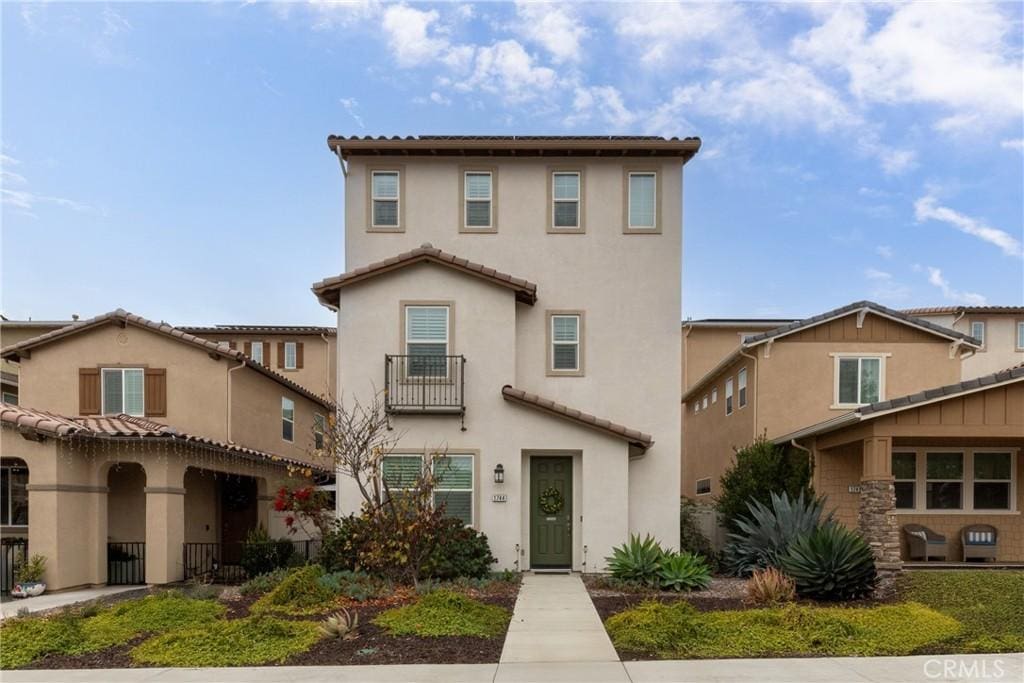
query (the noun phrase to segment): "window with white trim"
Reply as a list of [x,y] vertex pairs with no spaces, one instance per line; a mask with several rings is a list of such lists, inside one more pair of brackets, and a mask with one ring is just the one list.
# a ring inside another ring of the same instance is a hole
[[491,228],[493,223],[492,216],[493,178],[491,171],[465,171],[464,176],[464,228]]
[[286,397],[282,397],[281,404],[282,436],[283,440],[290,442],[294,442],[295,426],[295,406],[294,401]]
[[971,336],[978,340],[981,344],[982,347],[986,346],[986,325],[984,321],[973,321],[971,324]]
[[1024,321],[1018,321],[1016,324],[1016,350],[1024,350]]
[[916,468],[916,452],[893,452],[892,457],[892,470],[895,483],[895,509],[914,509],[916,505],[916,483],[917,479]]
[[103,406],[103,414],[113,415],[122,413],[134,416],[144,416],[145,412],[144,399],[145,377],[143,368],[102,368],[101,375]]
[[629,172],[628,177],[628,228],[633,229],[654,229],[657,225],[657,176],[655,172],[644,171],[642,172]]
[[702,400],[701,405],[702,410],[707,410],[709,403],[709,399],[708,395],[705,395]]
[[262,341],[252,341],[250,345],[251,354],[251,358],[256,364],[264,364],[264,345]]
[[290,370],[297,369],[297,342],[284,342],[284,368]]
[[854,407],[884,400],[884,356],[836,355],[835,366],[835,389],[834,402],[838,407]]
[[9,404],[16,405],[18,402],[18,395],[14,393],[6,392],[2,392],[2,401]]
[[696,480],[695,491],[696,495],[703,495],[711,493],[711,478],[704,478]]
[[738,392],[738,407],[743,409],[747,404],[747,369],[744,368],[739,371],[737,378]]
[[919,513],[966,512],[992,513],[1016,511],[1017,480],[1016,461],[1020,452],[1016,449],[1008,449],[979,447],[953,448],[920,447],[916,448],[901,448],[893,452],[892,459],[896,493],[896,510]]
[[450,314],[450,307],[445,305],[410,305],[405,307],[405,333],[407,361],[405,374],[409,377],[446,377],[450,334],[449,326]]
[[[432,502],[435,506],[444,505],[446,516],[458,518],[468,525],[474,524],[474,459],[472,455],[461,455],[450,454],[434,458],[433,473],[436,479]],[[382,464],[382,477],[390,493],[394,496],[414,488],[417,482],[423,474],[423,456],[419,454],[389,454],[384,457]]]
[[326,417],[322,414],[314,413],[313,422],[314,446],[316,450],[320,450],[324,448],[326,427],[327,426]]
[[580,173],[573,171],[557,171],[552,173],[552,228],[557,229],[575,229],[580,227]]
[[372,171],[372,226],[376,228],[399,228],[400,172],[396,170]]
[[926,456],[926,508],[932,510],[958,510],[964,507],[963,495],[964,481],[964,454],[957,452],[928,452]]
[[976,451],[973,454],[972,508],[976,510],[1009,510],[1011,506],[1011,499],[1013,484],[1013,456],[1010,452]]
[[712,404],[717,403],[718,394],[717,389],[717,387],[716,387],[712,389],[711,398],[711,400]]
[[0,469],[0,526],[28,526],[28,495],[27,486],[29,473],[27,467],[16,465],[2,465]]
[[551,333],[550,367],[552,372],[578,372],[580,368],[580,314],[552,314],[550,317]]
[[734,391],[733,378],[726,379],[725,388],[725,409],[726,415],[731,415],[733,412],[733,395]]

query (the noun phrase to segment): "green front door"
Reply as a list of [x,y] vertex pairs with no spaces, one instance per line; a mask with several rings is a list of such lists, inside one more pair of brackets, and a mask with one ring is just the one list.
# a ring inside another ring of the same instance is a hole
[[530,458],[530,497],[531,501],[530,564],[533,569],[554,568],[572,568],[572,458],[561,456],[535,456]]

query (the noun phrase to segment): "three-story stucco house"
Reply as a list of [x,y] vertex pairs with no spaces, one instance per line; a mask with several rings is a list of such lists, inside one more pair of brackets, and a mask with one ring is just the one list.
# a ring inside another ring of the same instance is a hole
[[[441,448],[454,474],[444,476],[437,496],[445,500],[448,512],[487,534],[499,568],[599,571],[611,549],[634,533],[650,533],[670,547],[678,543],[680,300],[683,165],[699,150],[700,140],[650,137],[485,137],[331,138],[327,142],[345,170],[345,273],[314,284],[315,295],[338,313],[339,401],[367,400],[382,390],[391,422],[401,439],[384,476]],[[358,510],[361,500],[351,481],[338,478],[338,510],[342,515]]]
[[949,306],[908,309],[905,313],[969,335],[981,342],[981,346],[963,359],[961,380],[968,380],[994,373],[1024,362],[1024,306]]

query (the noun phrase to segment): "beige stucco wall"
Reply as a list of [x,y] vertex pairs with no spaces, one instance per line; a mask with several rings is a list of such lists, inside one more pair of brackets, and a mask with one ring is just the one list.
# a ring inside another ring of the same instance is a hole
[[107,499],[108,510],[107,541],[140,542],[145,539],[146,515],[146,478],[145,471],[140,465],[133,463],[125,463],[110,467],[107,477],[108,494]]
[[185,496],[184,501],[185,521],[184,542],[211,543],[220,541],[221,522],[218,503],[220,491],[216,473],[210,470],[190,467],[185,470],[184,480]]
[[682,327],[683,339],[683,391],[701,379],[721,361],[739,346],[744,335],[760,333],[778,326],[783,323],[754,323],[742,325],[733,324],[717,326],[713,326],[703,323],[697,326],[690,326],[684,322]]
[[1024,362],[1024,350],[1016,347],[1016,325],[1018,321],[1024,321],[1024,315],[1014,314],[969,314],[962,316],[950,314],[917,316],[923,319],[948,327],[965,334],[971,335],[971,322],[984,322],[986,326],[986,338],[984,348],[976,352],[963,360],[961,380],[966,380],[993,373],[1009,368]]

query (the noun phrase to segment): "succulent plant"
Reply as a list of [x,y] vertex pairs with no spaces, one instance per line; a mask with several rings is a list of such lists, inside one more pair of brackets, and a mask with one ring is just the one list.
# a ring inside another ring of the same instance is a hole
[[636,535],[632,535],[628,543],[614,548],[611,556],[605,558],[610,572],[616,579],[645,585],[656,588],[660,582],[659,572],[662,559],[665,552],[657,541],[648,535],[642,540]]
[[321,623],[319,627],[322,634],[328,638],[350,640],[357,638],[359,635],[359,622],[358,613],[354,611],[350,612],[343,608],[342,610],[325,618]]
[[797,592],[802,596],[824,600],[846,600],[864,597],[872,592],[877,577],[873,553],[870,547],[860,534],[838,525],[829,525],[799,537],[792,542],[781,559],[782,569],[794,580]]
[[727,570],[738,576],[748,576],[756,569],[779,566],[779,559],[786,551],[789,544],[798,537],[814,531],[820,527],[834,525],[832,513],[824,514],[825,498],[805,498],[802,492],[796,499],[791,499],[786,493],[778,494],[772,493],[770,508],[756,500],[748,503],[749,516],[740,517],[735,521],[739,531],[729,534],[729,542],[723,554],[723,562]]
[[665,554],[660,563],[658,574],[660,587],[667,590],[682,591],[700,590],[706,588],[711,580],[711,570],[702,556],[687,552],[672,554]]
[[773,567],[755,570],[746,584],[746,590],[748,601],[758,606],[770,606],[793,601],[796,596],[795,584],[792,579],[779,570]]

